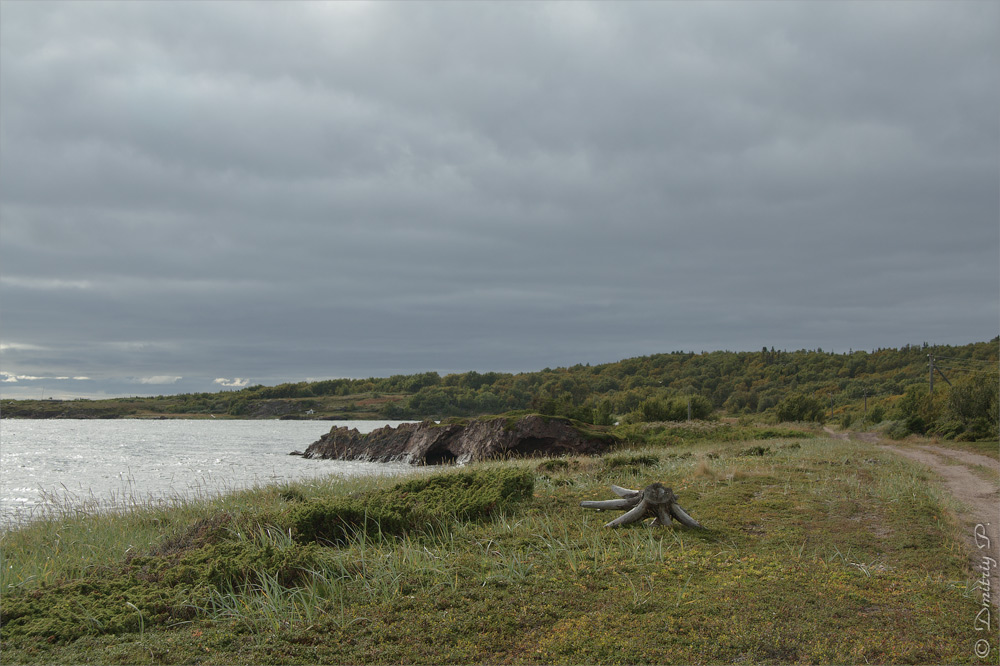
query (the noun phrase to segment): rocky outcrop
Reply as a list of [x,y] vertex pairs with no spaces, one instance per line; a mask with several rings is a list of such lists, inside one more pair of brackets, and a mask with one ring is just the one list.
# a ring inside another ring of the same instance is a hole
[[465,463],[507,456],[551,456],[601,453],[618,442],[612,435],[564,419],[537,415],[529,415],[515,418],[501,417],[472,420],[466,423],[437,423],[429,422],[402,424],[394,428],[387,426],[367,434],[345,427],[336,427],[311,445],[302,455],[306,458],[358,460],[385,462],[402,460],[415,464]]

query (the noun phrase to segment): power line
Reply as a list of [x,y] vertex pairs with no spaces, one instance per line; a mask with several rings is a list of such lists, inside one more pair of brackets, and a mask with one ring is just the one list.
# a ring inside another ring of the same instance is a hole
[[935,356],[935,361],[934,368],[940,368],[954,371],[965,372],[976,372],[981,370],[978,368],[958,367],[938,364]]
[[968,358],[946,357],[934,356],[935,360],[943,360],[964,362],[975,363],[979,363],[987,365],[996,365],[999,363],[997,361],[993,361],[977,359]]

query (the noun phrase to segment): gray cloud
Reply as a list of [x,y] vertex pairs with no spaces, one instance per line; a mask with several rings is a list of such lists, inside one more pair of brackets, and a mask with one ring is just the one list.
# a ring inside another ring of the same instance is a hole
[[222,376],[264,383],[309,377],[478,369],[523,370],[681,349],[866,348],[919,342],[960,343],[992,338],[998,331],[998,252],[1000,248],[999,9],[990,3],[837,3],[433,4],[435,3],[5,3],[0,24],[0,303],[0,366],[7,376],[88,377],[92,390],[127,391],[129,377],[178,377],[170,390],[210,390]]

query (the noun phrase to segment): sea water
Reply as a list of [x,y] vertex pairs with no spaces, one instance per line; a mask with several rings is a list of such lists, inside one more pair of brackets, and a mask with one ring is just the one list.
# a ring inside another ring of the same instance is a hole
[[180,420],[35,420],[7,419],[0,421],[0,528],[58,511],[73,510],[87,511],[115,509],[134,504],[203,497],[254,486],[331,475],[345,476],[400,473],[413,468],[405,464],[305,459],[287,455],[294,450],[303,451],[334,425],[353,427],[363,433],[400,422],[378,421]]

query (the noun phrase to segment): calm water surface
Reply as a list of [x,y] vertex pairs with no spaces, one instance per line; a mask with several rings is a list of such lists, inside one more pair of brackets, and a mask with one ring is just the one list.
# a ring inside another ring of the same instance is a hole
[[7,419],[0,421],[0,527],[39,516],[57,507],[91,510],[118,507],[133,501],[154,501],[205,496],[256,485],[331,475],[393,474],[413,469],[404,463],[372,463],[305,459],[287,454],[294,450],[303,451],[334,425],[346,425],[364,432],[400,422],[374,421],[341,421],[125,420],[31,420]]

